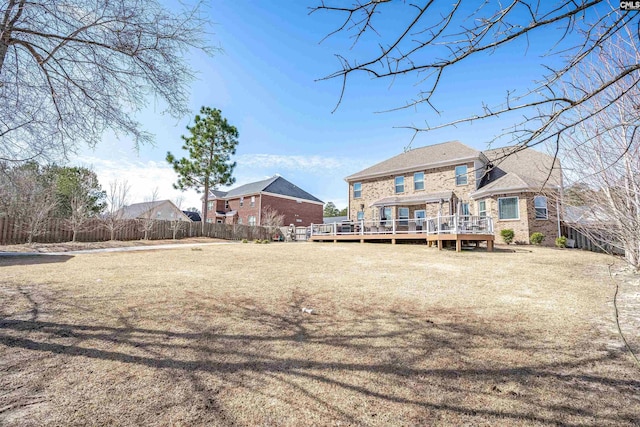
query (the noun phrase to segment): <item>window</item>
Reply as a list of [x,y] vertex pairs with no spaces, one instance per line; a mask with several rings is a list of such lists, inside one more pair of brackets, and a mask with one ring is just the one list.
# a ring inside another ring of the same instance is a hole
[[210,218],[206,220],[207,223],[211,223],[214,221]]
[[248,219],[248,225],[251,226],[255,226],[256,224],[256,217],[254,216],[249,216]]
[[547,198],[544,196],[537,196],[534,197],[535,219],[548,219]]
[[423,172],[419,172],[414,174],[414,189],[415,191],[424,190],[424,174]]
[[486,216],[486,201],[484,200],[478,202],[478,213],[481,218],[487,217]]
[[229,209],[229,201],[227,200],[225,200],[225,209]]
[[383,226],[384,225],[389,225],[391,224],[390,220],[392,219],[392,209],[389,207],[385,207],[383,210],[382,218],[381,218]]
[[242,207],[243,207],[244,203],[244,197],[240,197],[240,201],[239,206]]
[[409,213],[409,208],[404,207],[400,207],[399,209],[398,207],[398,213],[399,225],[408,225]]
[[498,198],[498,215],[501,220],[519,219],[519,211],[518,207],[519,201],[518,197],[507,197],[505,198]]
[[214,202],[212,201],[208,201],[207,204],[207,209],[209,210],[213,210],[214,204]]
[[296,219],[297,224],[298,223],[301,223],[302,221],[302,219]]
[[301,204],[302,202],[302,200],[300,199],[296,199],[296,203]]
[[467,171],[467,167],[466,165],[462,165],[460,166],[456,166],[455,170],[456,184],[458,186],[462,185],[466,185],[468,182]]
[[219,218],[216,222],[216,223],[221,224],[224,222],[220,219]]
[[357,219],[358,221],[363,220],[364,220],[364,212],[362,211],[358,211],[357,214]]
[[397,176],[399,177],[395,177],[395,193],[403,193],[404,191],[404,176]]
[[243,222],[242,218],[239,218],[238,220],[238,224],[241,225],[243,224]]
[[252,196],[251,199],[250,203],[250,207],[255,207],[255,196]]
[[470,212],[469,203],[463,203],[465,202],[461,203],[461,210],[460,214],[464,216],[466,216],[470,215]]
[[353,186],[353,198],[361,198],[362,196],[362,184],[360,183],[354,183]]
[[426,211],[424,210],[418,210],[414,211],[414,217],[416,221],[416,225],[420,227],[422,227],[424,222],[424,220],[426,217]]
[[162,212],[158,211],[156,214],[156,217],[159,218],[162,216]]

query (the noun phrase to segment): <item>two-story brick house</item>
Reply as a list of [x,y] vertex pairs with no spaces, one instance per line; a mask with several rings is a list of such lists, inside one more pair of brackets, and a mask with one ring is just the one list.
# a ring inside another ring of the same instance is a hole
[[307,226],[313,223],[322,223],[323,215],[323,202],[282,177],[277,175],[265,180],[249,183],[227,191],[211,190],[207,199],[208,207],[207,222],[213,222],[230,224],[263,225],[262,216],[263,212],[269,208],[283,215],[285,225]]
[[381,162],[345,178],[349,186],[349,220],[420,219],[454,214],[488,216],[493,218],[496,233],[503,229],[514,229],[516,241],[528,242],[531,233],[538,231],[547,236],[545,244],[552,244],[558,232],[557,206],[561,191],[562,179],[559,162],[552,157],[531,149],[527,149],[514,153],[506,149],[495,149],[482,152],[465,145],[458,140],[414,149]]

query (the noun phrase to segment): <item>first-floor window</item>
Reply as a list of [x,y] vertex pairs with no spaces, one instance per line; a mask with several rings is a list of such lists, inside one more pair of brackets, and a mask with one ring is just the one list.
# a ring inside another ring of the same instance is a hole
[[220,219],[219,218],[216,222],[219,224],[222,224],[224,222]]
[[254,216],[249,216],[248,219],[248,225],[253,226],[257,225],[256,224],[256,217]]
[[358,211],[357,214],[357,219],[358,221],[363,220],[364,220],[364,212],[362,211]]
[[387,221],[390,221],[392,218],[392,209],[389,207],[385,207],[383,210],[383,214],[381,220],[383,221],[383,225],[386,225],[391,223]]
[[461,203],[461,210],[460,214],[464,216],[466,216],[470,215],[469,203]]
[[243,224],[243,222],[242,218],[239,218],[238,220],[238,224],[241,225]]
[[518,207],[519,201],[518,197],[506,197],[504,198],[498,198],[498,213],[499,219],[504,220],[515,219],[519,219],[519,211]]
[[543,196],[534,197],[535,219],[548,219],[547,197]]
[[211,223],[214,221],[210,218],[206,220],[207,223]]
[[408,225],[409,213],[409,208],[403,207],[398,208],[398,213],[399,225]]
[[487,213],[486,208],[486,201],[484,200],[478,202],[478,213],[481,218],[483,218],[487,216],[486,213]]

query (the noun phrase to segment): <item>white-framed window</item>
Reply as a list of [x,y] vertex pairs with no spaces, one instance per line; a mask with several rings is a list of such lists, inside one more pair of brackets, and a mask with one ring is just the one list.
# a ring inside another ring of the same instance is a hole
[[229,209],[229,201],[227,200],[225,200],[225,209]]
[[251,196],[250,205],[250,207],[255,207],[255,196]]
[[214,202],[212,201],[208,201],[207,204],[207,209],[210,210],[208,211],[213,210],[214,204]]
[[242,218],[239,218],[238,220],[238,224],[241,225],[243,224],[243,222]]
[[390,207],[385,207],[382,212],[382,218],[381,216],[382,224],[385,225],[389,225],[391,224],[392,216],[392,208]]
[[207,223],[211,223],[214,221],[210,218],[209,218],[207,219],[206,220]]
[[426,211],[424,210],[417,210],[415,211],[414,212],[414,217],[416,221],[416,225],[420,227],[422,227],[425,219],[426,217]]
[[416,172],[418,173],[414,173],[414,189],[415,191],[424,190],[424,172]]
[[239,206],[242,207],[244,206],[244,197],[240,197],[240,199]]
[[302,219],[296,219],[297,224],[298,223],[301,223],[302,221]]
[[486,205],[486,200],[483,200],[478,202],[478,215],[482,218],[486,217],[487,212]]
[[257,225],[256,224],[256,217],[254,216],[249,216],[248,219],[248,225],[253,226]]
[[395,177],[395,193],[403,193],[404,191],[404,176],[399,176]]
[[547,197],[543,196],[535,196],[534,199],[535,219],[548,219]]
[[461,204],[461,210],[460,215],[466,216],[470,215],[470,210],[469,203],[465,202],[464,202],[462,203]]
[[500,220],[504,220],[519,219],[519,197],[505,197],[503,198],[498,198],[498,216]]
[[455,170],[456,186],[465,185],[468,183],[467,170],[467,165],[461,165],[455,167]]
[[399,207],[398,210],[398,217],[399,221],[398,224],[404,226],[408,225],[409,215],[409,208],[405,207]]
[[361,198],[362,196],[362,184],[359,182],[353,184],[353,198]]
[[364,212],[362,211],[358,211],[357,214],[357,220],[359,221],[364,219]]

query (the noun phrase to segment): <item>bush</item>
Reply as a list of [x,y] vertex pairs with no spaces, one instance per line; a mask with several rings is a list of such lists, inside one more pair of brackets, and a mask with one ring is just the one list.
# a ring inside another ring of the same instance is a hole
[[530,239],[530,243],[535,245],[539,245],[544,241],[545,237],[542,233],[539,232],[535,232],[531,234]]
[[248,241],[245,237],[245,239],[242,239],[242,243],[248,243]]
[[513,242],[513,241],[515,234],[513,229],[502,229],[500,233],[504,241],[507,245]]
[[565,236],[562,236],[555,239],[555,245],[560,248],[564,248],[566,247],[567,239]]
[[265,240],[262,240],[262,244],[267,244],[271,242],[267,239],[263,239]]
[[257,244],[261,244],[263,242],[259,239],[257,239],[253,241],[255,242],[253,243]]

